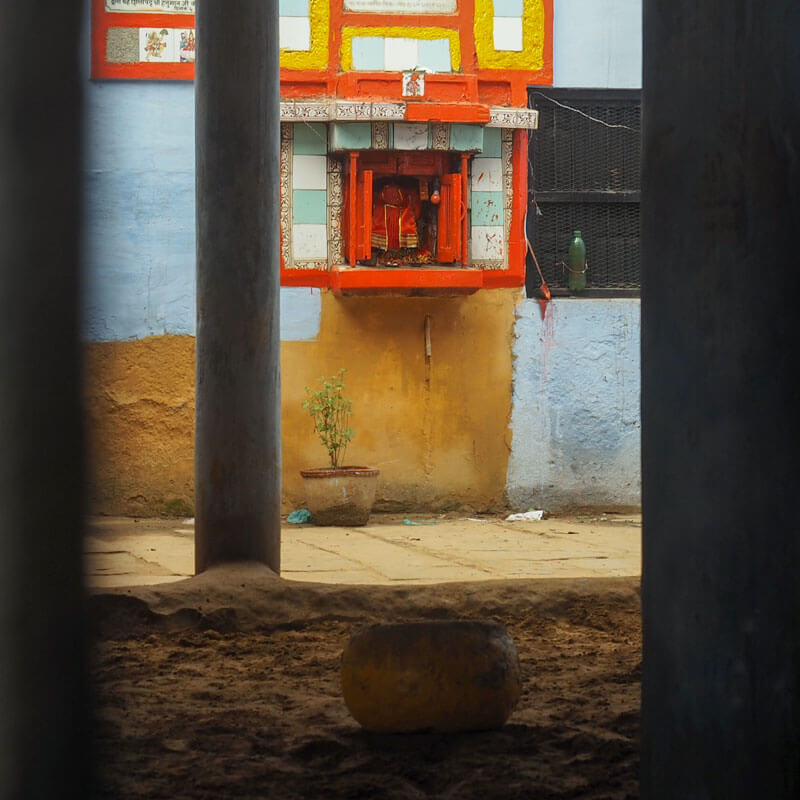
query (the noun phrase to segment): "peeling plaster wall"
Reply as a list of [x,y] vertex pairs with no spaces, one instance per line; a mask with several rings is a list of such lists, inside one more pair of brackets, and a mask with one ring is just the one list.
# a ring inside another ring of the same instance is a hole
[[[537,301],[523,300],[516,310],[514,338],[514,383],[512,397],[512,442],[507,479],[508,502],[516,510],[536,506],[552,509],[586,506],[639,506],[641,497],[640,436],[640,363],[639,350],[640,306],[639,299],[588,299],[566,298],[550,302],[544,321]],[[642,60],[642,0],[554,0],[554,85],[560,87],[601,88],[640,88]]]
[[[316,387],[318,378],[345,367],[347,395],[353,399],[352,427],[357,434],[347,450],[347,462],[379,467],[378,508],[410,511],[461,508],[477,511],[504,509],[511,401],[511,344],[516,290],[497,290],[460,298],[339,298],[323,293],[320,335],[314,340],[281,342],[283,471],[284,512],[303,506],[304,498],[299,469],[325,465],[327,457],[302,406],[305,386]],[[156,336],[131,341],[97,342],[87,345],[87,379],[85,399],[91,453],[90,506],[95,512],[142,515],[191,511],[193,500],[194,336]],[[425,358],[425,317],[430,317],[431,358]]]
[[538,301],[526,300],[516,306],[512,406],[512,444],[507,483],[508,502],[517,510],[537,506],[551,510],[582,506],[636,506],[640,504],[640,304],[638,299],[569,299],[549,302],[543,321]]

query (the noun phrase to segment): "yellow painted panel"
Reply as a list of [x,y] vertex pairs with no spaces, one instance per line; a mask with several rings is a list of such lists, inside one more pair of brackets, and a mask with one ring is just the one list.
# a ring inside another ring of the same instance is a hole
[[498,51],[494,49],[493,26],[494,13],[492,0],[475,0],[474,30],[476,51],[480,68],[502,69],[541,70],[544,64],[545,16],[543,0],[523,0],[523,48],[520,52],[510,51]]
[[287,69],[302,70],[323,70],[327,68],[329,59],[330,7],[328,0],[310,0],[310,31],[311,45],[309,51],[301,51],[281,49],[280,56],[280,66]]
[[422,39],[427,40],[446,39],[450,40],[450,52],[452,71],[456,72],[460,70],[461,64],[461,55],[459,34],[457,30],[438,27],[424,27],[383,26],[379,27],[344,27],[342,31],[341,60],[341,67],[343,71],[353,71],[352,43],[353,37],[376,37]]

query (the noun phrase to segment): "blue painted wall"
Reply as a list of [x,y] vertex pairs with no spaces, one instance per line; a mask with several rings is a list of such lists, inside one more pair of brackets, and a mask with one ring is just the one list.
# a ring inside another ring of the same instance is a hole
[[91,340],[118,340],[165,334],[193,334],[195,330],[194,137],[194,97],[192,84],[177,82],[102,82],[86,83],[86,233],[85,252],[88,274],[85,308],[85,335]]
[[512,507],[523,509],[535,506],[551,509],[582,505],[640,505],[640,311],[638,299],[570,299],[551,300],[543,321],[537,300],[524,300],[516,308],[512,413],[512,443],[507,482],[507,494]]
[[[195,309],[194,84],[181,81],[89,81],[88,34],[84,46],[86,61],[85,107],[86,147],[84,160],[85,180],[85,224],[84,251],[86,267],[84,302],[84,337],[90,341],[133,340],[155,335],[195,335]],[[281,290],[281,337],[285,340],[307,340],[317,337],[321,307],[319,291],[285,288]]]
[[[608,300],[565,298],[552,301],[543,321],[537,300],[523,300],[517,307],[514,348],[514,379],[511,422],[512,440],[506,489],[510,505],[520,510],[535,506],[552,509],[584,505],[631,506],[641,503],[640,390],[640,305],[637,299]],[[554,0],[554,85],[560,87],[595,88],[641,88],[642,51],[641,0]]]
[[641,88],[642,52],[642,17],[641,0],[554,0],[554,85],[560,87],[601,88]]

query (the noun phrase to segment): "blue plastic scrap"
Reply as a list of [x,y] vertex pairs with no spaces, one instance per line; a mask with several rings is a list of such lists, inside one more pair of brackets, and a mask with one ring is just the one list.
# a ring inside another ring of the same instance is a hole
[[311,522],[311,513],[306,509],[299,509],[290,513],[287,518],[287,523],[300,524]]
[[402,521],[404,525],[436,525],[436,522],[422,522],[412,521],[406,518]]

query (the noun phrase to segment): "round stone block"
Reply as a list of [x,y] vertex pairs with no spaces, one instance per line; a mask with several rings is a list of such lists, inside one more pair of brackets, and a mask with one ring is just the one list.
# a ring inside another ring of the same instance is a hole
[[396,733],[429,730],[452,732],[499,728],[505,723],[518,702],[521,686],[518,654],[512,638],[501,624],[487,621],[455,620],[374,625],[355,631],[343,652],[341,670],[343,696],[350,713],[365,729],[376,732]]

